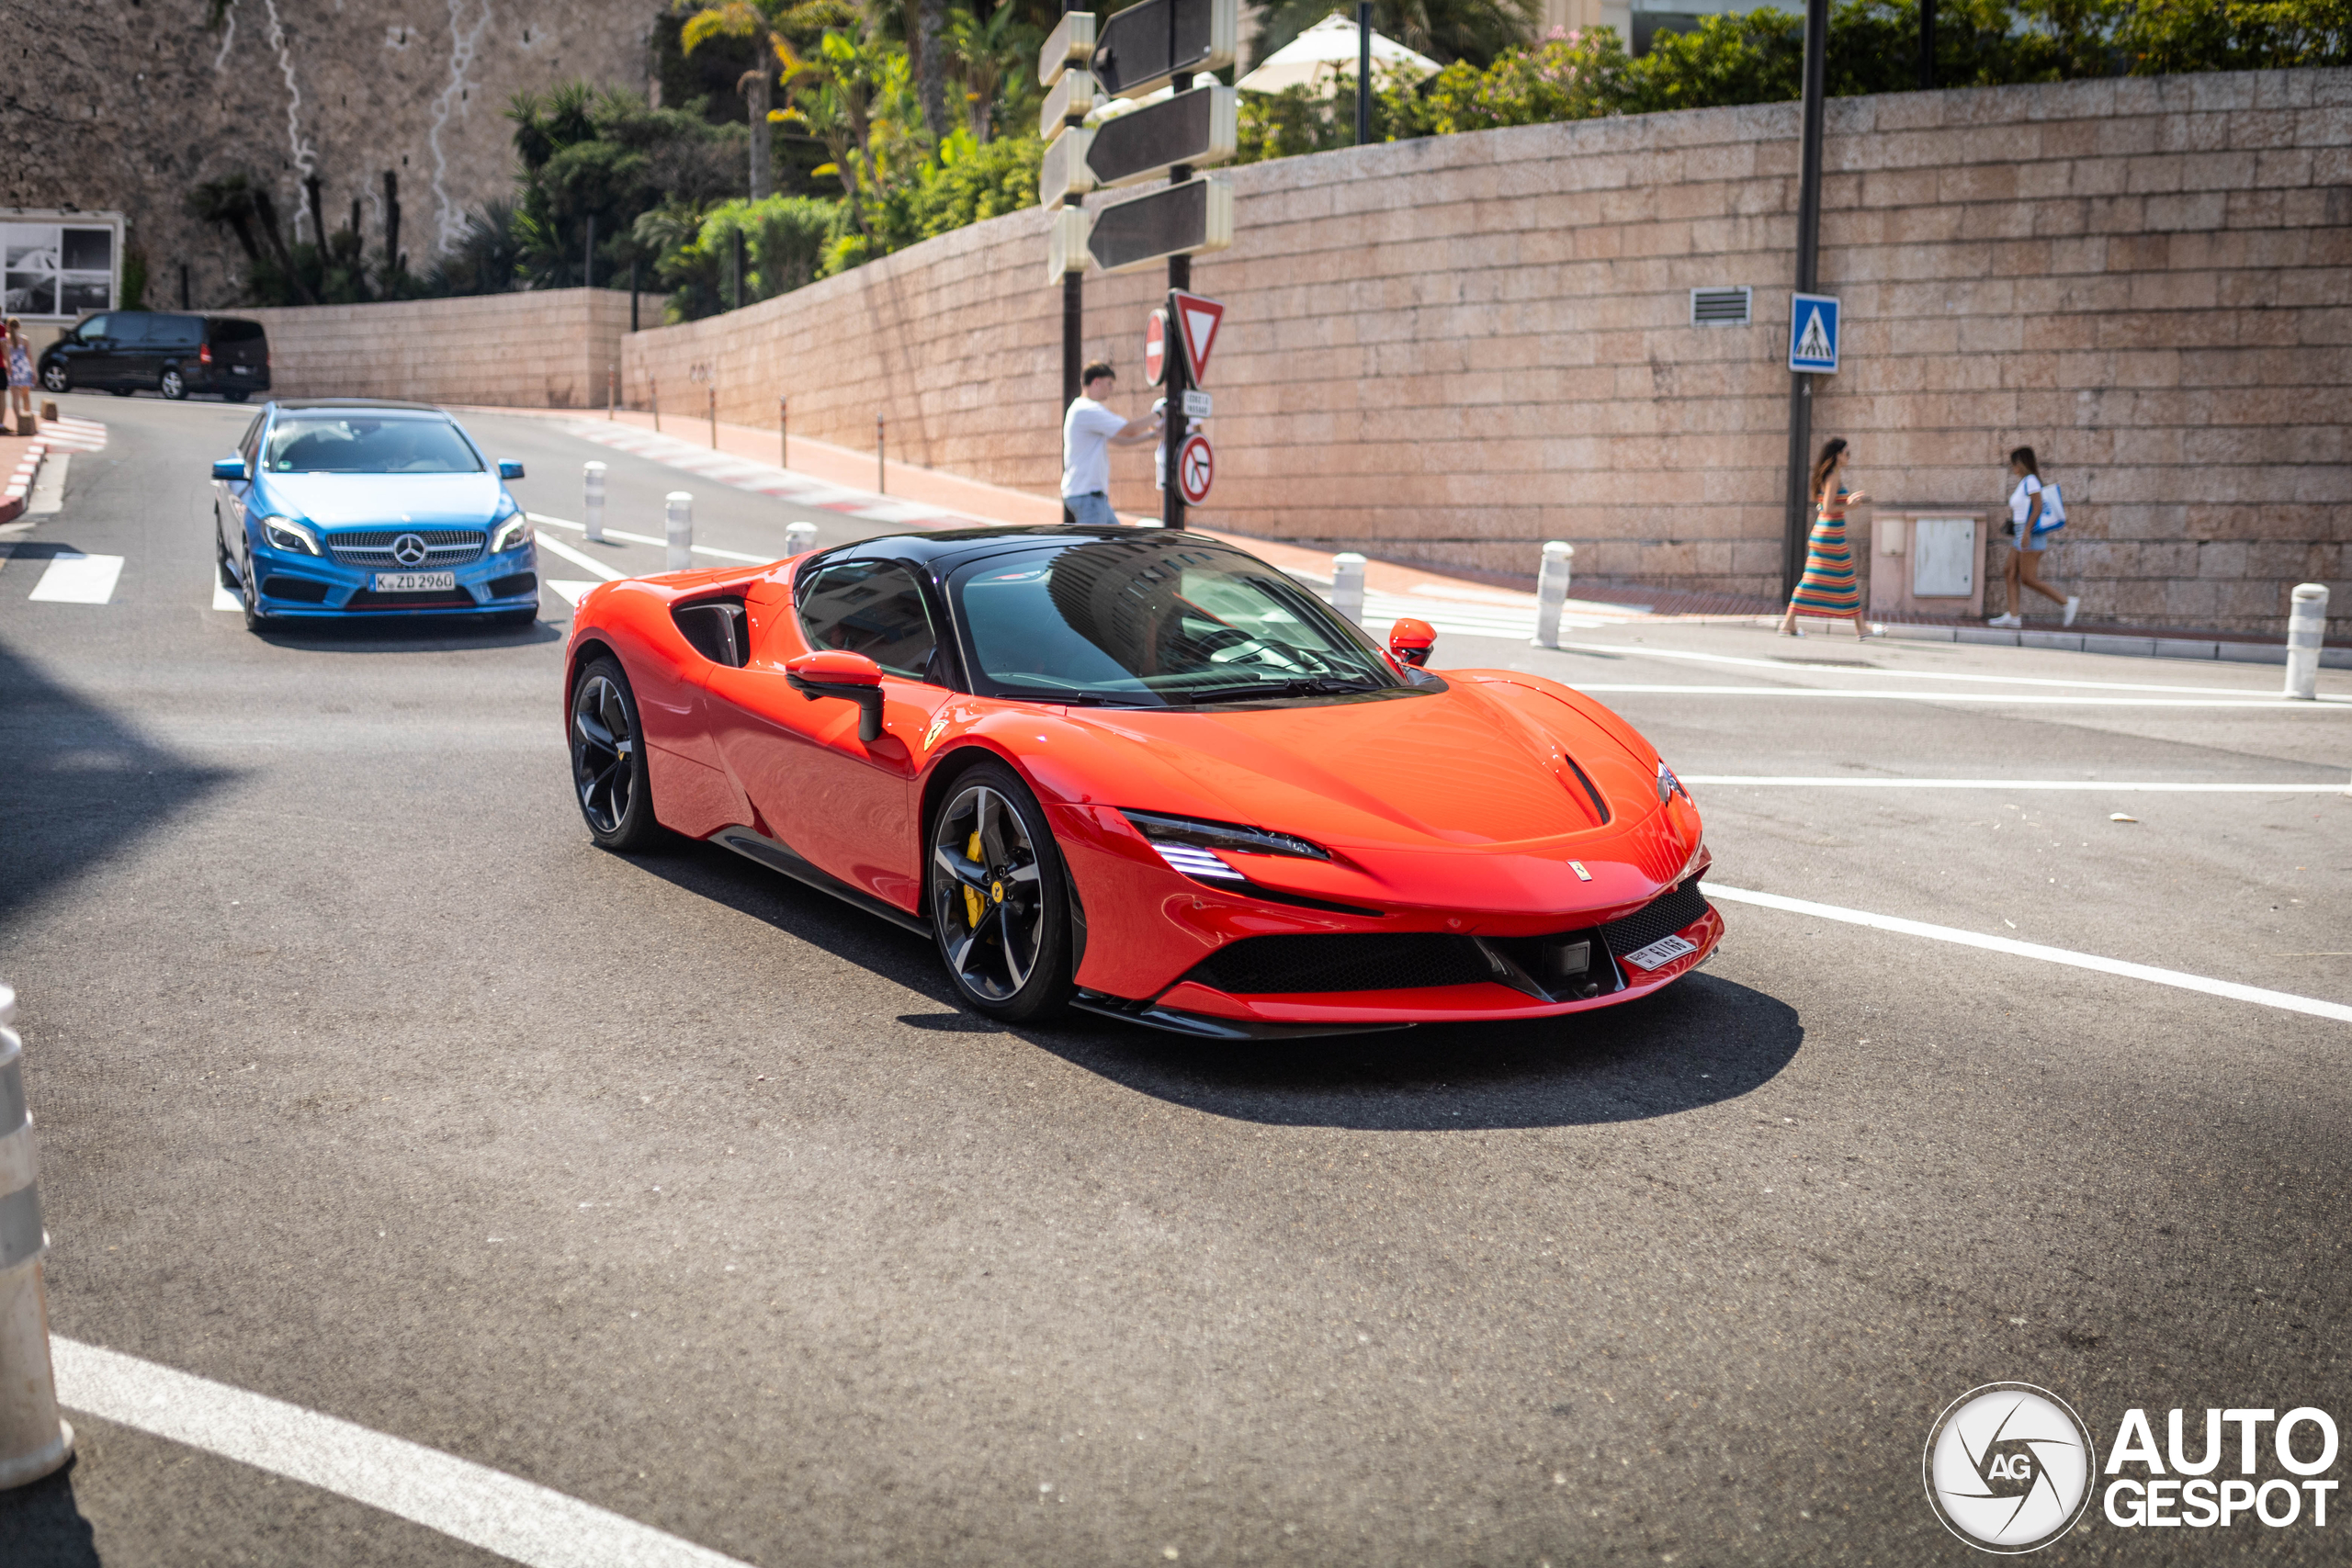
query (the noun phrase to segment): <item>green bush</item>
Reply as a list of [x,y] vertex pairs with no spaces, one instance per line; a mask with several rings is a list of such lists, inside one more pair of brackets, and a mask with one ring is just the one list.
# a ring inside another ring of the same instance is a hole
[[671,321],[695,320],[729,308],[736,303],[733,269],[735,236],[743,236],[746,269],[741,299],[744,305],[796,289],[831,272],[830,249],[844,230],[845,214],[841,201],[815,197],[773,196],[756,204],[739,198],[706,209],[671,208],[645,215],[635,227],[636,243],[656,252],[655,278],[670,294],[665,311]]

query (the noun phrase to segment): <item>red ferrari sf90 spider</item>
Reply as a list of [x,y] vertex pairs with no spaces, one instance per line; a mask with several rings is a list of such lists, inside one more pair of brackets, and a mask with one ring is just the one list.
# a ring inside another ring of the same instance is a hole
[[1428,628],[1408,621],[1387,652],[1283,572],[1216,539],[1156,529],[989,528],[876,538],[762,567],[684,572],[602,584],[581,600],[568,652],[567,721],[576,794],[594,841],[616,850],[645,846],[665,829],[711,841],[933,938],[959,995],[977,1011],[1021,1021],[1068,1005],[1198,1036],[1235,1040],[1563,1014],[1640,998],[1704,961],[1723,932],[1697,882],[1707,862],[1698,811],[1670,769],[1628,723],[1568,686],[1517,671],[1422,670]]

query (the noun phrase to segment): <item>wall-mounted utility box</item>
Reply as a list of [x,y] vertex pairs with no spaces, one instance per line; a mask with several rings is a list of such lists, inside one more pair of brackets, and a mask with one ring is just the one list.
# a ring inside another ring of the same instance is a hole
[[1875,511],[1871,520],[1868,605],[1872,614],[1903,613],[1976,617],[1984,612],[1986,513],[1956,509],[1888,509]]

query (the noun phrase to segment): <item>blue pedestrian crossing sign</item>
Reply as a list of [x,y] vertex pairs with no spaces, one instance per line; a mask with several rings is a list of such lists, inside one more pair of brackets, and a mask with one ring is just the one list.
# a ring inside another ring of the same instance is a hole
[[1838,367],[1839,303],[1834,296],[1798,293],[1794,295],[1790,343],[1789,369],[1800,372],[1837,373]]

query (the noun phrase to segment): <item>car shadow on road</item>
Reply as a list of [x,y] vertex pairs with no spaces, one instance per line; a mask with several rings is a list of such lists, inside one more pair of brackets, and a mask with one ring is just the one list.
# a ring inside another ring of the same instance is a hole
[[10,1568],[99,1568],[102,1560],[96,1547],[93,1527],[75,1501],[71,1480],[78,1461],[43,1479],[0,1494],[0,1541],[6,1544],[5,1560]]
[[900,1013],[899,1025],[929,1033],[1011,1032],[1031,1045],[1132,1090],[1215,1115],[1272,1124],[1385,1130],[1467,1130],[1592,1124],[1663,1117],[1741,1097],[1778,1076],[1798,1054],[1804,1032],[1794,1010],[1774,997],[1701,971],[1641,1001],[1562,1018],[1497,1024],[1422,1026],[1404,1032],[1233,1043],[1204,1042],[1072,1011],[1046,1025],[1011,1028],[962,1009],[928,942],[713,846],[677,840],[666,850],[631,859],[650,874],[735,909],[937,1002],[937,1010]]
[[1652,1119],[1695,1110],[1748,1094],[1783,1071],[1801,1047],[1804,1032],[1794,1010],[1775,997],[1700,972],[1648,998],[1617,1007],[1548,1020],[1478,1025],[1427,1025],[1396,1032],[1216,1044],[1114,1025],[1098,1030],[1076,1022],[1017,1032],[1040,1048],[1137,1092],[1216,1115],[1268,1124],[1382,1131],[1449,1131],[1583,1125]]
[[0,770],[0,923],[184,814],[234,776],[231,771],[197,763],[154,743],[111,712],[51,680],[31,658],[0,641],[0,756],[8,760]]
[[472,649],[524,646],[559,641],[566,636],[565,628],[538,620],[528,626],[500,626],[461,616],[419,616],[413,619],[273,620],[257,637],[271,646],[308,651],[354,653],[460,651]]

